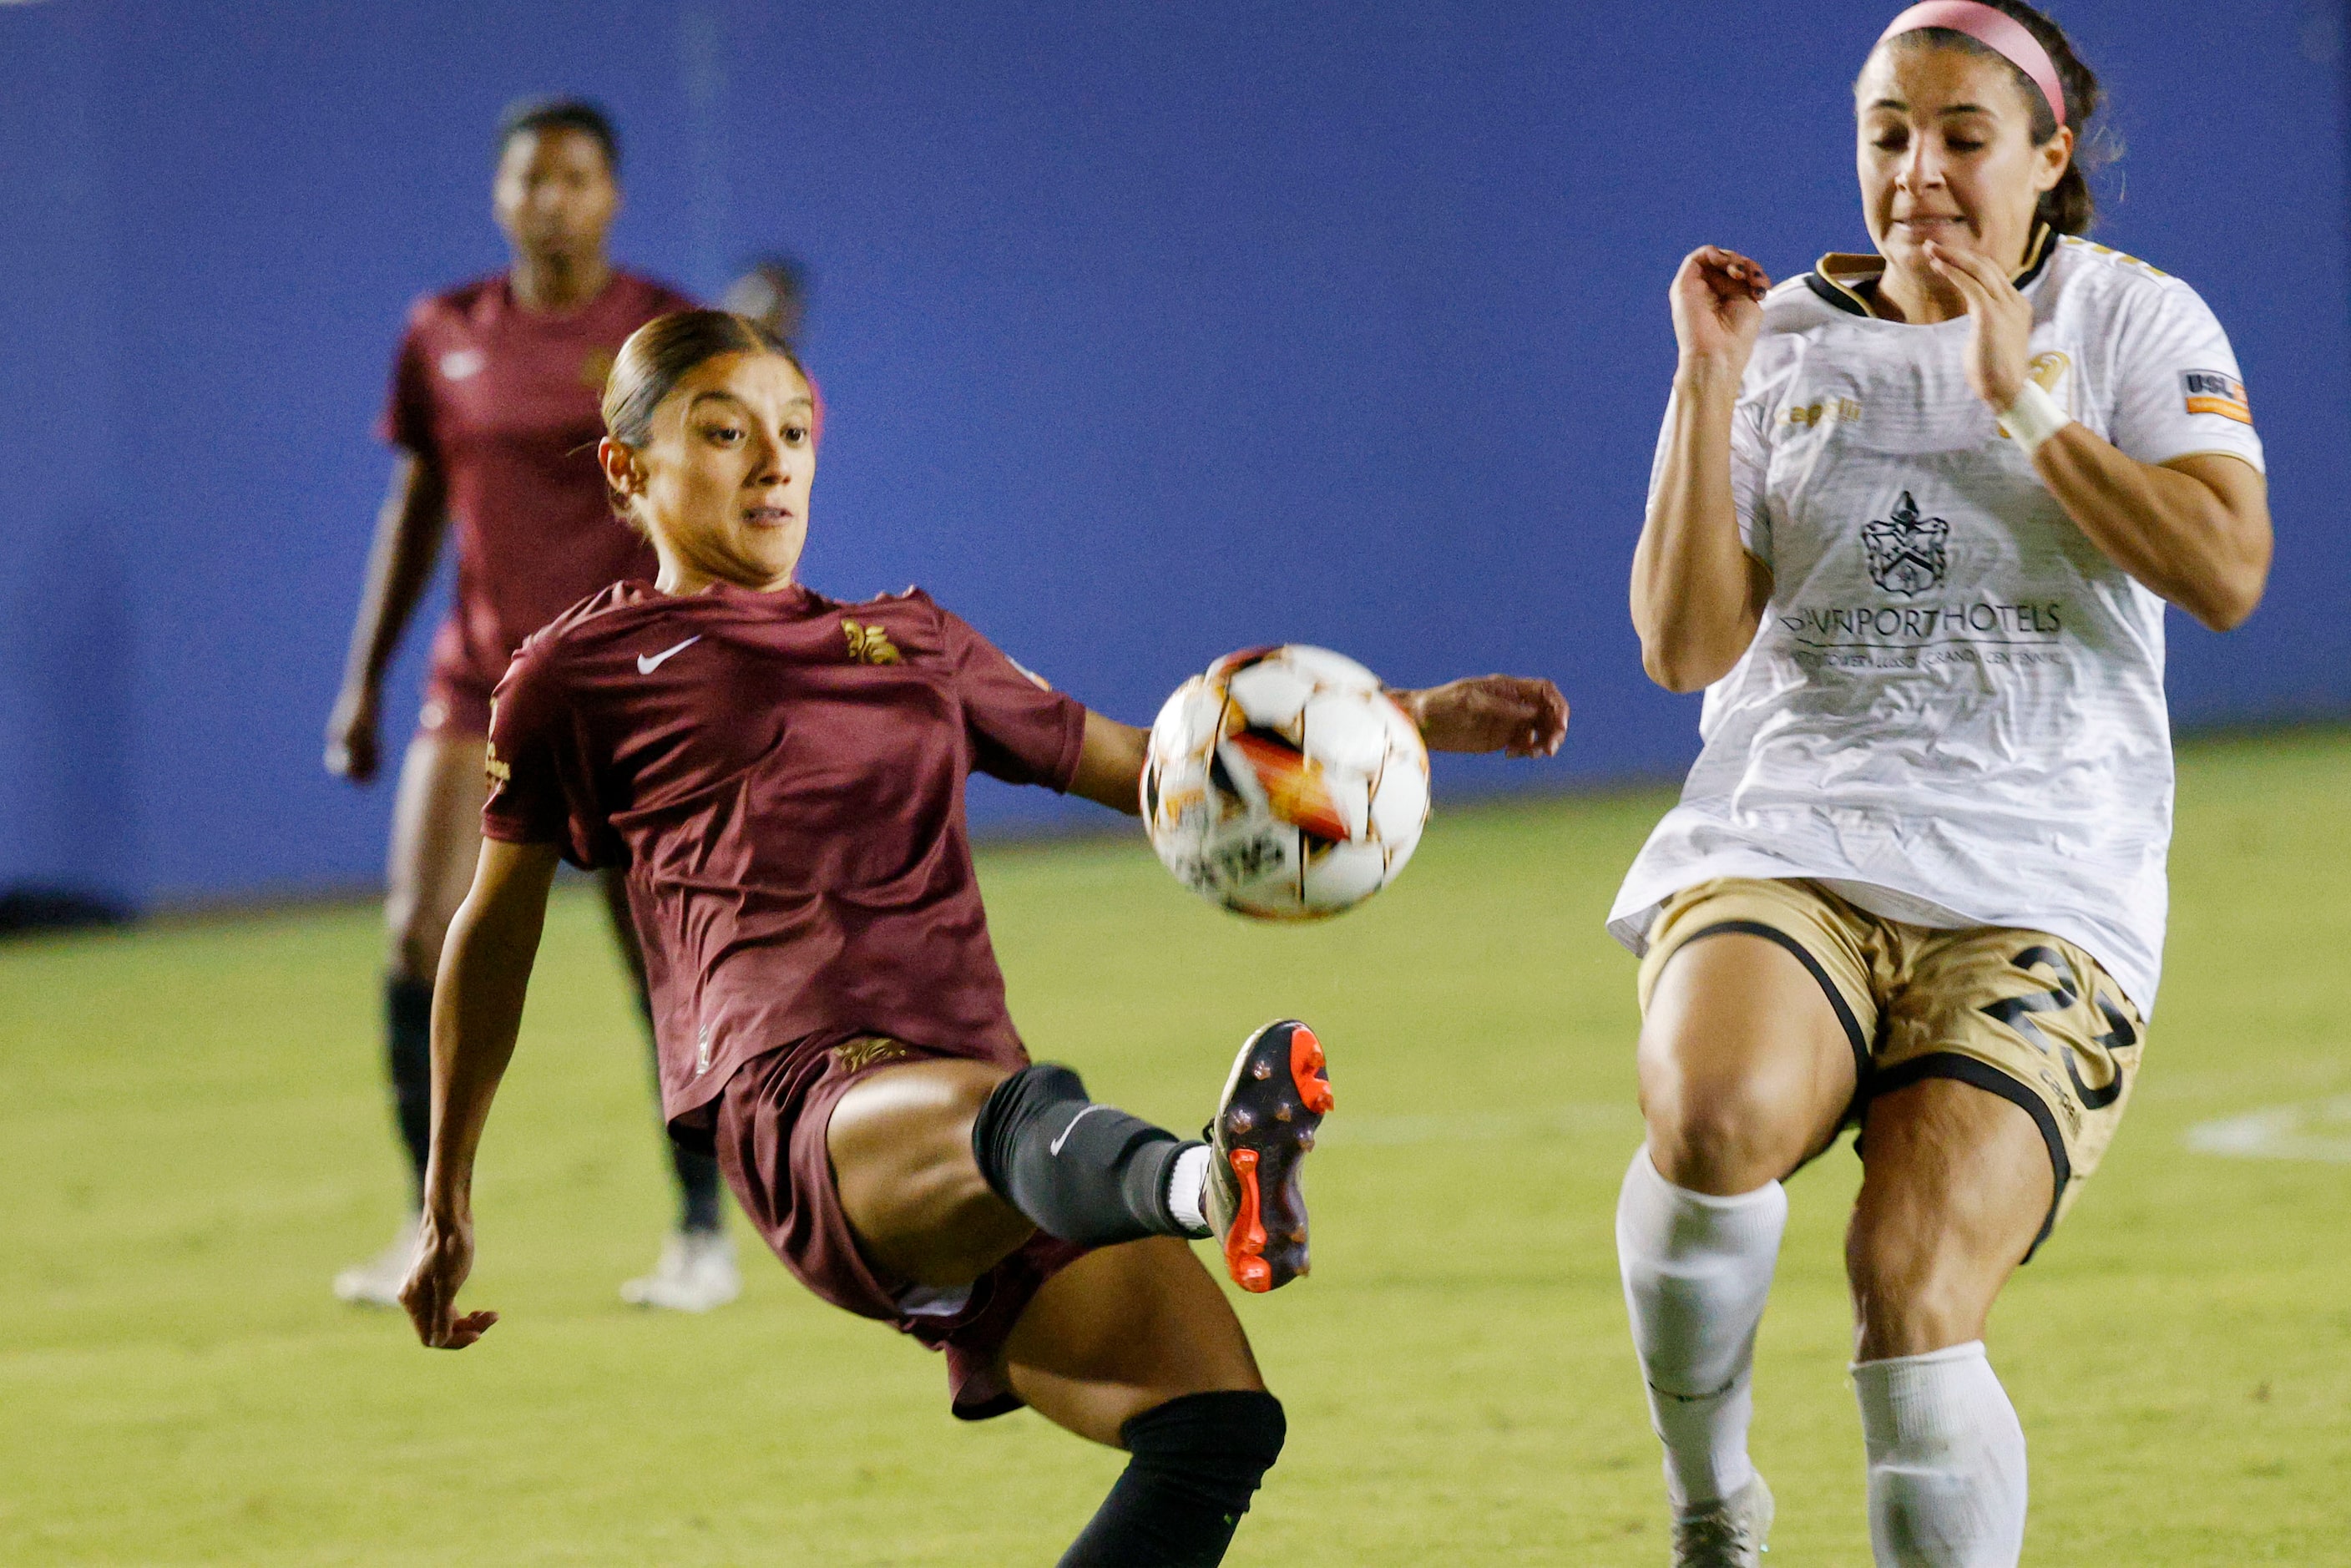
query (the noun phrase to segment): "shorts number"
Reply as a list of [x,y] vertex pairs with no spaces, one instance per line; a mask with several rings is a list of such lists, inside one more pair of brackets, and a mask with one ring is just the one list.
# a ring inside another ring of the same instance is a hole
[[2111,1075],[2105,1085],[2095,1088],[2085,1082],[2075,1065],[2073,1052],[2048,1040],[2031,1015],[2065,1011],[2082,999],[2073,987],[2071,972],[2062,956],[2047,946],[2032,946],[2015,955],[2011,967],[2037,979],[2055,979],[2049,990],[1995,1000],[1980,1010],[2014,1030],[2035,1047],[2062,1061],[2076,1094],[2085,1109],[2095,1111],[2110,1105],[2121,1096],[2126,1080],[2113,1052],[2137,1044],[2137,1032],[2126,1015],[2101,996],[2094,999],[2109,1030],[2091,1040],[2106,1058]]

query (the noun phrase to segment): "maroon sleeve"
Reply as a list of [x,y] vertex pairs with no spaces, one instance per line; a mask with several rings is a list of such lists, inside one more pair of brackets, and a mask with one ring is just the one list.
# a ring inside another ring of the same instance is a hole
[[533,636],[517,654],[494,695],[486,760],[488,794],[483,815],[483,831],[487,838],[513,843],[553,843],[578,863],[588,863],[587,841],[571,799],[570,781],[577,779],[570,708],[560,677],[558,643],[545,636]]
[[936,610],[977,769],[1016,784],[1038,783],[1065,792],[1075,777],[1083,739],[1086,708],[1072,697],[1052,691],[1044,681],[1017,664],[961,619],[941,608]]
[[377,434],[381,440],[422,456],[434,456],[431,388],[426,350],[422,340],[423,308],[413,311],[395,358],[386,404],[378,421]]

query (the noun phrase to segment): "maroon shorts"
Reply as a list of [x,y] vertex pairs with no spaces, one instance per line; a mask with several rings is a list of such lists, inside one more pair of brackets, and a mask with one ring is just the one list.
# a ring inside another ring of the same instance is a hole
[[455,616],[435,634],[418,726],[420,731],[449,736],[486,737],[490,729],[490,708],[498,676],[483,676],[467,652]]
[[877,1277],[862,1255],[840,1200],[829,1155],[827,1132],[832,1112],[846,1091],[868,1072],[913,1061],[969,1058],[862,1034],[831,1033],[804,1040],[747,1061],[731,1078],[716,1105],[716,1149],[722,1169],[744,1210],[787,1268],[819,1298],[860,1315],[886,1322],[946,1356],[952,1413],[973,1421],[1008,1413],[1023,1404],[1001,1376],[998,1356],[1039,1287],[1088,1249],[1040,1232],[968,1286],[953,1291],[889,1285]]

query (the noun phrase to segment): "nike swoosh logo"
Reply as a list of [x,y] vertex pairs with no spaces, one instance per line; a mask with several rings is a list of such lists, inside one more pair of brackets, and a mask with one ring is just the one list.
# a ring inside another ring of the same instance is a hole
[[1049,1146],[1049,1155],[1057,1157],[1076,1125],[1088,1114],[1095,1111],[1107,1108],[1103,1103],[1088,1104],[1075,1115],[1062,1132]]
[[698,633],[659,653],[651,656],[640,654],[636,659],[636,665],[641,674],[651,674],[665,662],[684,649],[700,641]]

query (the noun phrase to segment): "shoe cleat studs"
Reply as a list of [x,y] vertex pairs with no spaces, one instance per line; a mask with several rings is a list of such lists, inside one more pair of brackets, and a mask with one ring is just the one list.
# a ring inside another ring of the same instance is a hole
[[1308,1272],[1308,1224],[1295,1161],[1315,1146],[1318,1122],[1332,1108],[1332,1097],[1322,1048],[1311,1030],[1295,1019],[1280,1019],[1257,1031],[1245,1043],[1226,1095],[1204,1135],[1214,1146],[1219,1172],[1212,1194],[1228,1276],[1243,1291],[1260,1294]]
[[1291,1077],[1305,1109],[1319,1115],[1329,1113],[1335,1103],[1326,1067],[1325,1055],[1314,1032],[1301,1024],[1293,1030],[1290,1042]]
[[1259,1294],[1273,1289],[1272,1267],[1263,1257],[1267,1239],[1261,1218],[1261,1198],[1258,1180],[1259,1155],[1255,1150],[1239,1149],[1230,1152],[1228,1161],[1239,1188],[1239,1208],[1224,1243],[1229,1276],[1246,1291]]

